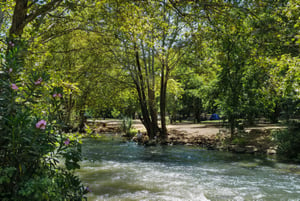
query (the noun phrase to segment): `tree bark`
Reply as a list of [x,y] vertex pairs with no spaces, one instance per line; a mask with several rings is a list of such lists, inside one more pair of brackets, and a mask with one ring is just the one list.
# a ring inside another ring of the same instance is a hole
[[38,16],[43,15],[57,8],[62,1],[63,0],[53,0],[46,4],[41,6],[33,12],[31,14],[27,15],[30,5],[28,5],[29,0],[15,0],[16,4],[15,4],[13,17],[11,26],[9,32],[9,38],[12,38],[21,37],[23,33],[25,26],[37,18]]
[[149,89],[148,91],[149,107],[150,114],[151,120],[153,123],[153,131],[154,135],[153,137],[157,136],[158,131],[159,133],[159,128],[157,122],[158,122],[157,113],[155,97],[155,93],[153,89]]
[[160,101],[160,106],[161,122],[161,126],[160,139],[163,143],[166,141],[167,137],[166,118],[166,97],[167,85],[169,73],[169,71],[166,65],[163,62],[161,72],[161,84]]
[[[137,73],[137,78],[135,81],[136,88],[138,93],[139,99],[140,104],[142,112],[142,122],[146,128],[149,139],[153,139],[156,135],[157,130],[158,126],[155,111],[152,106],[149,106],[149,93],[148,96],[148,106],[147,103],[145,81],[145,79],[142,73],[142,71],[140,61],[139,53],[136,49],[135,55],[137,70],[135,73]],[[151,100],[152,102],[152,96],[151,98],[150,96]]]
[[9,34],[10,38],[13,37],[21,37],[21,36],[26,25],[26,20],[28,9],[28,0],[16,0],[16,4],[14,8],[14,13],[10,30],[9,29]]
[[[4,24],[4,11],[3,13],[2,9],[0,9],[0,27],[1,29],[3,22]],[[5,3],[7,1],[5,0],[1,0],[1,3]]]

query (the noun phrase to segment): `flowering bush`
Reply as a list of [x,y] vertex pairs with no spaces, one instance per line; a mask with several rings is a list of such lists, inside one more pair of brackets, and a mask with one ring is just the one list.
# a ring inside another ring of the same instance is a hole
[[36,128],[41,129],[45,129],[46,127],[46,121],[45,120],[41,120],[36,123]]
[[[0,140],[0,200],[84,200],[84,194],[88,192],[88,188],[84,187],[78,177],[73,175],[72,170],[80,167],[78,163],[81,158],[81,150],[80,143],[75,139],[70,140],[61,132],[63,125],[60,117],[61,109],[60,98],[63,94],[57,92],[57,88],[53,89],[47,83],[49,80],[47,73],[34,71],[21,79],[22,68],[24,62],[21,58],[20,55],[23,50],[21,41],[10,42],[7,43],[8,49],[5,55],[2,55],[1,59],[2,63],[0,69],[0,131],[1,135]],[[60,161],[65,161],[63,165],[59,165]]]

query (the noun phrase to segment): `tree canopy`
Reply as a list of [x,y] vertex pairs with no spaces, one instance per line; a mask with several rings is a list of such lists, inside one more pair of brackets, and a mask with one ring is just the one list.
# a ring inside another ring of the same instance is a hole
[[[275,123],[281,120],[299,119],[300,115],[300,28],[300,0],[265,1],[257,0],[230,1],[214,0],[205,1],[149,0],[145,1],[119,0],[86,1],[72,0],[1,0],[0,5],[0,46],[2,54],[0,71],[1,79],[1,128],[1,132],[12,132],[15,124],[23,119],[5,118],[13,116],[19,112],[30,117],[58,112],[53,120],[53,133],[55,129],[67,132],[77,130],[83,132],[87,116],[103,118],[126,116],[138,116],[144,125],[150,139],[158,139],[164,144],[168,133],[166,125],[180,119],[190,119],[199,122],[205,119],[207,114],[218,113],[228,123],[232,136],[241,123],[252,126],[257,118],[263,118]],[[47,84],[40,88],[34,87],[47,80]],[[3,143],[12,138],[7,138]]]
[[[111,116],[111,111],[118,110],[124,115],[132,116],[138,113],[151,139],[157,136],[166,137],[166,117],[171,116],[193,117],[199,122],[203,113],[218,112],[228,120],[232,131],[236,127],[240,118],[246,119],[249,124],[253,124],[255,118],[264,117],[276,122],[286,113],[290,116],[297,116],[299,108],[299,31],[298,0],[265,2],[261,1],[150,1],[120,1],[116,0],[96,1],[59,1],[42,1],[38,3],[29,1],[6,1],[1,13],[2,35],[9,37],[21,35],[29,40],[25,70],[47,69],[54,85],[61,86],[66,90],[64,118],[69,127],[74,127],[74,119],[80,119],[78,125],[83,129],[82,119],[85,112],[90,111],[96,116]],[[173,93],[175,86],[179,87],[181,92]],[[286,111],[287,107],[291,107],[290,100],[293,106]],[[161,121],[158,125],[158,115]],[[22,12],[17,11],[23,8]]]

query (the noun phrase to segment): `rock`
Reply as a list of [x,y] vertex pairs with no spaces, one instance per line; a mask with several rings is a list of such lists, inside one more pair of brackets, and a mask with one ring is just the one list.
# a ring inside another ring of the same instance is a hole
[[239,166],[244,168],[253,169],[259,166],[259,164],[257,163],[239,163]]
[[228,150],[228,147],[227,146],[223,146],[225,145],[221,143],[220,142],[216,143],[215,148],[215,149],[221,151]]
[[270,149],[266,149],[268,150],[266,151],[268,155],[273,155],[277,153],[275,149],[269,148]]
[[230,145],[229,149],[234,152],[239,153],[244,153],[246,151],[245,147],[241,147],[237,145]]
[[157,145],[157,141],[155,140],[150,140],[143,143],[148,146],[153,146]]
[[188,143],[188,139],[184,139],[181,141],[185,144],[187,144]]
[[132,141],[137,142],[138,141],[136,136],[135,135],[132,139]]
[[254,146],[245,146],[245,152],[248,153],[254,153],[258,151],[258,149]]

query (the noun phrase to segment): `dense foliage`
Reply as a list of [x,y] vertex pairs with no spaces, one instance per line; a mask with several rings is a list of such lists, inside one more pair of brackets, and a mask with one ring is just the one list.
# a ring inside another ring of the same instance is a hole
[[81,159],[81,151],[80,144],[77,138],[61,133],[65,125],[61,114],[64,109],[63,107],[65,92],[65,88],[54,83],[51,83],[51,78],[48,72],[37,68],[25,68],[30,48],[30,40],[26,37],[22,37],[26,25],[33,21],[40,15],[44,14],[53,9],[58,5],[58,1],[53,1],[49,3],[43,2],[39,5],[32,2],[31,9],[27,1],[16,1],[14,5],[14,13],[9,13],[10,9],[6,7],[2,7],[1,12],[7,12],[13,16],[13,21],[6,21],[7,25],[10,25],[9,34],[1,31],[2,37],[2,43],[0,81],[0,119],[1,117],[0,130],[1,135],[0,142],[0,200],[85,200],[84,196],[89,190],[83,185],[78,177],[74,175],[74,170],[80,167],[78,163]]
[[[64,95],[62,88],[49,85],[49,76],[46,72],[36,71],[29,72],[20,79],[21,70],[24,62],[17,56],[23,49],[23,41],[8,41],[8,50],[3,60],[1,78],[1,100],[0,104],[1,112],[1,120],[0,129],[1,133],[0,146],[1,144],[0,159],[1,168],[0,171],[0,200],[82,200],[83,196],[87,191],[78,178],[72,174],[72,170],[80,167],[78,163],[81,158],[80,145],[78,141],[69,137],[61,132],[62,131],[63,123],[60,118],[62,99]],[[58,164],[64,159],[64,166]]]
[[276,140],[278,144],[278,152],[280,155],[285,157],[284,160],[288,159],[289,160],[293,159],[292,160],[299,163],[300,161],[300,149],[299,145],[300,141],[300,123],[296,121],[292,121],[288,123],[288,128],[285,130],[280,130],[275,132],[274,135]]
[[[150,139],[159,139],[164,143],[167,136],[166,124],[173,121],[191,119],[198,123],[207,118],[207,114],[218,113],[227,122],[232,134],[240,124],[249,125],[255,124],[257,119],[264,119],[274,123],[300,119],[300,32],[300,0],[264,1],[257,0],[235,1],[177,1],[173,0],[151,1],[114,0],[92,1],[63,0],[41,1],[4,0],[0,2],[1,7],[0,16],[1,37],[0,46],[2,54],[1,61],[0,117],[1,121],[1,165],[0,190],[2,198],[24,199],[30,196],[46,199],[81,199],[85,191],[78,179],[68,171],[79,167],[77,163],[80,159],[80,147],[75,138],[73,140],[65,134],[71,131],[84,131],[86,117],[102,118],[127,116],[132,117],[139,117],[145,126]],[[281,150],[291,157],[298,157],[299,144],[285,145],[288,141],[298,142],[299,136],[286,130],[287,135],[278,135]],[[58,157],[65,157],[65,168],[58,166]],[[123,127],[128,132],[129,126]]]
[[[30,70],[34,64],[39,63],[38,69],[47,69],[53,83],[69,88],[64,99],[64,119],[67,131],[76,129],[83,130],[86,115],[98,118],[129,116],[139,116],[147,129],[150,139],[157,135],[164,139],[166,130],[165,126],[167,117],[173,122],[179,119],[193,119],[198,122],[206,118],[206,114],[217,113],[227,120],[232,132],[242,120],[245,125],[254,125],[257,118],[264,118],[274,123],[280,120],[297,118],[299,114],[299,14],[298,1],[285,1],[265,2],[257,1],[201,2],[195,3],[187,1],[107,1],[98,2],[88,1],[70,13],[61,10],[44,19],[40,27],[44,32],[39,35],[33,33],[34,29],[30,27],[31,32],[36,38],[31,44],[32,54],[28,59],[26,68]],[[161,126],[157,123],[160,115]]]

